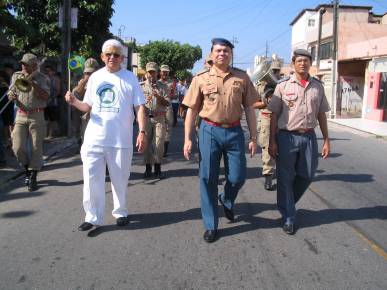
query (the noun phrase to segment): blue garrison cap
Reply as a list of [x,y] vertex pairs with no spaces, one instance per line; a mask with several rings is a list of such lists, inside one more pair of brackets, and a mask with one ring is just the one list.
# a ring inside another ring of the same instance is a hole
[[212,45],[218,44],[230,47],[232,50],[234,47],[234,46],[231,42],[226,39],[222,38],[214,38],[210,41],[212,41]]

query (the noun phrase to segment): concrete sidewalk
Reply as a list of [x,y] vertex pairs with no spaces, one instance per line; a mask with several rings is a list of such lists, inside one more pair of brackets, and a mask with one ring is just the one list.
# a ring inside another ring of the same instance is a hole
[[371,120],[369,120],[361,118],[350,118],[346,119],[328,119],[329,122],[348,127],[365,132],[376,135],[376,136],[384,138],[387,138],[387,122],[379,122]]
[[[13,180],[24,174],[24,169],[18,163],[15,156],[13,154],[11,148],[6,148],[6,156],[7,166],[3,168],[0,168],[0,189],[12,180]],[[75,137],[68,138],[66,137],[60,137],[51,139],[44,141],[44,152],[43,161],[45,165],[52,156],[61,151],[73,145],[77,142]],[[44,171],[44,164],[42,169]]]

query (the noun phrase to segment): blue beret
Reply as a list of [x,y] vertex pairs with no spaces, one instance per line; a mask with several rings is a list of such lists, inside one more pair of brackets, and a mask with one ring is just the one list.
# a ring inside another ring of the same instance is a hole
[[214,38],[210,41],[212,41],[212,45],[218,44],[230,47],[232,50],[234,47],[234,46],[231,42],[226,39],[222,38]]

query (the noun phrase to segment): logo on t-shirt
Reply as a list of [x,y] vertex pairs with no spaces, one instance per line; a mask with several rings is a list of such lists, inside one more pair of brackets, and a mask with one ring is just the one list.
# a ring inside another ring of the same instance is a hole
[[96,92],[98,97],[98,106],[99,112],[114,112],[118,113],[119,111],[118,100],[118,96],[117,89],[112,84],[104,82],[98,87]]

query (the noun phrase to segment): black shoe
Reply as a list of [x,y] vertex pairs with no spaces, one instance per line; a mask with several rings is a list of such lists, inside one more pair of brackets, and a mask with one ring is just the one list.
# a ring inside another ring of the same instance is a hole
[[264,186],[265,190],[272,190],[273,186],[272,188],[272,175],[265,175],[265,181]]
[[149,179],[152,178],[152,168],[150,164],[146,164],[146,169],[143,175],[144,180],[145,179]]
[[291,222],[287,221],[288,222],[285,222],[283,226],[283,230],[286,234],[291,235],[293,235],[295,233],[294,224],[295,223]]
[[211,243],[215,241],[217,237],[217,230],[206,230],[203,236],[204,241],[208,242],[206,243]]
[[31,171],[29,169],[28,171],[28,166],[25,166],[25,178],[24,182],[25,186],[28,186],[30,182]]
[[234,214],[233,209],[229,209],[224,205],[222,199],[221,201],[221,197],[219,194],[218,198],[220,203],[223,207],[224,212],[225,216],[229,221],[233,222],[234,220]]
[[164,178],[164,176],[161,171],[161,164],[155,164],[154,167],[154,178],[158,179],[160,180]]
[[116,219],[116,225],[119,226],[126,226],[129,222],[129,220],[128,216],[126,217],[120,217]]
[[79,231],[85,231],[89,230],[93,228],[93,224],[92,224],[88,222],[85,222],[81,224],[78,228]]
[[31,191],[36,191],[38,189],[37,182],[37,172],[36,170],[32,170],[31,173],[31,175],[29,179],[28,189],[31,193]]

